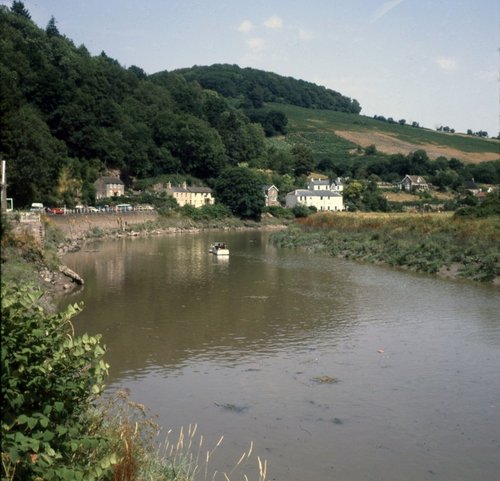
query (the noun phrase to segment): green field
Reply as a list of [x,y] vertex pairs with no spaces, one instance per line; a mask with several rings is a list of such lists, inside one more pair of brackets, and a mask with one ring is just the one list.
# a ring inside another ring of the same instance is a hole
[[[382,134],[396,140],[414,145],[416,150],[429,148],[433,146],[457,150],[465,153],[484,154],[500,158],[500,141],[459,134],[443,133],[424,128],[417,128],[406,125],[392,124],[384,122],[365,116],[327,110],[314,110],[283,104],[268,104],[269,108],[280,110],[288,116],[288,136],[270,141],[274,145],[285,142],[291,144],[301,142],[309,146],[316,155],[321,154],[344,155],[356,148],[357,144],[334,134],[338,131],[350,132],[358,134],[366,134],[366,139],[375,134]],[[384,145],[378,145],[376,139],[374,143],[379,151],[384,151]]]

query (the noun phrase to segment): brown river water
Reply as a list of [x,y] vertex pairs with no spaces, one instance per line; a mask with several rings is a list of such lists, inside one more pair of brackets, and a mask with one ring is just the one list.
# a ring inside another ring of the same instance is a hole
[[[107,347],[106,361],[111,365],[108,392],[124,387],[133,399],[149,407],[166,431],[172,428],[173,434],[196,424],[204,449],[213,447],[222,434],[225,439],[211,458],[206,479],[224,479],[220,472],[229,472],[253,441],[252,459],[229,475],[231,481],[243,479],[257,480],[257,456],[267,461],[267,479],[283,481],[422,481],[495,481],[500,479],[500,289],[494,286],[442,279],[376,266],[359,264],[299,250],[277,248],[268,243],[269,233],[250,231],[175,235],[164,237],[109,240],[85,246],[80,252],[68,255],[63,261],[85,279],[85,287],[64,302],[84,301],[84,311],[74,319],[78,333],[101,334]],[[227,241],[231,252],[228,259],[217,258],[207,252],[212,241]]]

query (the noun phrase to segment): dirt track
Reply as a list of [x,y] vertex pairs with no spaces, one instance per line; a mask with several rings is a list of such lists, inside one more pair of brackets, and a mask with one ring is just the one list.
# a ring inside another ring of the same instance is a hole
[[500,158],[500,152],[494,152],[495,147],[498,151],[500,143],[492,143],[492,152],[485,152],[481,153],[475,152],[465,152],[445,146],[436,144],[413,144],[384,133],[375,131],[369,132],[339,131],[335,131],[335,134],[341,137],[365,148],[370,145],[375,145],[378,151],[388,154],[395,154],[400,153],[406,155],[419,149],[425,150],[430,159],[435,159],[441,156],[448,158],[456,158],[464,162],[473,163],[479,163],[485,161],[496,160]]

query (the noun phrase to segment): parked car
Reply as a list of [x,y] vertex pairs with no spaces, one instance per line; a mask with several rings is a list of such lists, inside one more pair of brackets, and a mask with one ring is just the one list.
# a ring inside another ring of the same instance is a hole
[[99,208],[98,210],[96,207],[90,206],[86,209],[88,209],[88,211],[92,213],[99,212]]
[[44,210],[44,208],[43,203],[35,203],[37,202],[31,204],[30,212],[43,212]]
[[64,208],[56,207],[52,207],[54,208],[49,208],[47,209],[47,213],[52,214],[60,215],[65,214],[65,212]]
[[132,211],[133,209],[132,205],[128,204],[120,204],[116,205],[116,211],[119,212]]

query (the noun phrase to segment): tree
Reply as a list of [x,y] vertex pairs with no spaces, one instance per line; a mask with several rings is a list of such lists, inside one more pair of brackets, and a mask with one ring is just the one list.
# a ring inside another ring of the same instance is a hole
[[288,121],[288,119],[284,113],[280,111],[275,110],[271,110],[266,114],[263,125],[266,135],[269,136],[281,134],[282,135],[286,134],[287,129],[286,128]]
[[375,155],[377,152],[376,146],[373,143],[365,148],[365,155],[369,156],[370,155]]
[[31,19],[31,16],[29,12],[25,7],[23,2],[14,0],[11,7],[11,11],[17,15],[21,16],[27,19]]
[[215,185],[215,196],[217,201],[229,207],[233,214],[244,219],[260,220],[261,215],[265,205],[265,199],[262,187],[263,183],[261,177],[256,173],[250,169],[243,167],[230,167],[222,172]]
[[354,203],[355,204],[360,200],[362,195],[364,191],[364,187],[363,183],[356,181],[352,181],[345,187],[343,196],[344,196],[345,201]]
[[67,163],[67,155],[64,143],[58,140],[51,135],[47,126],[40,117],[39,112],[29,106],[24,106],[15,114],[6,118],[0,136],[1,153],[8,162],[10,190],[18,205],[23,206],[28,205],[35,200],[41,202],[48,202],[52,199],[58,176],[58,170]]
[[226,158],[225,147],[218,132],[209,126],[208,123],[190,115],[183,114],[175,117],[173,122],[169,122],[169,124],[163,132],[165,136],[165,143],[174,157],[180,159],[183,172],[190,174],[196,177],[203,178],[217,177],[224,165]]
[[285,150],[274,148],[276,147],[269,147],[267,154],[267,164],[268,168],[277,172],[281,175],[286,175],[293,174],[294,160],[290,152]]
[[313,154],[310,148],[309,148],[303,144],[295,144],[291,152],[294,159],[294,175],[297,177],[307,175],[313,170],[314,166],[314,161]]
[[56,22],[54,16],[51,16],[46,28],[46,33],[49,37],[60,36],[59,30],[57,29]]

